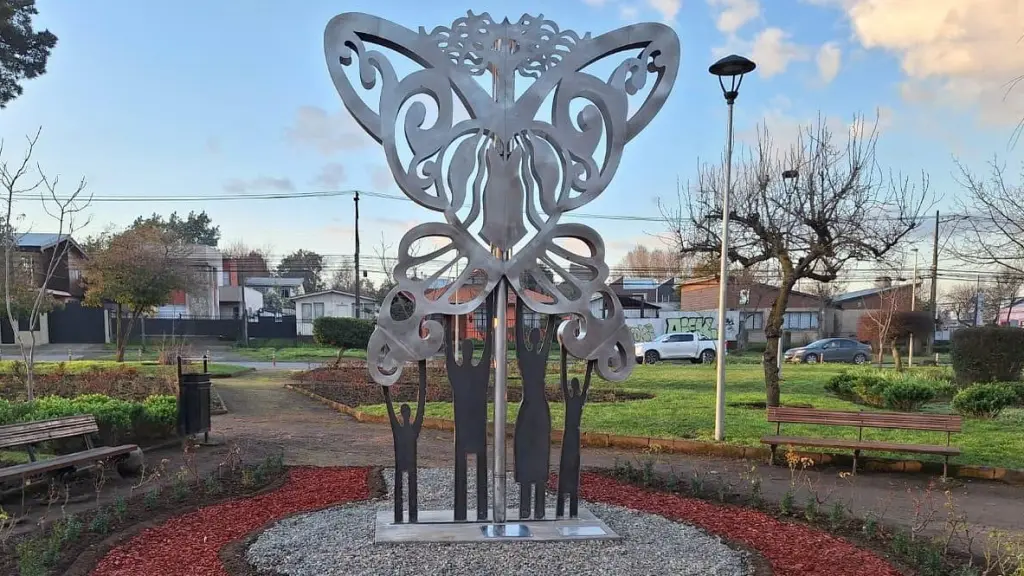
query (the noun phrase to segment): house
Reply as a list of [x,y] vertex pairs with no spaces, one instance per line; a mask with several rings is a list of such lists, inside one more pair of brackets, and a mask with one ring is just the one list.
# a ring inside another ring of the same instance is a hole
[[[482,304],[477,309],[467,314],[459,316],[454,320],[457,328],[456,332],[458,339],[475,339],[479,341],[484,340],[489,329],[486,312]],[[477,296],[484,287],[480,284],[471,283],[462,286],[453,294],[448,297],[451,302],[465,302],[471,300]],[[511,288],[508,292],[508,300],[506,313],[509,341],[514,340],[515,336],[513,330],[517,320],[516,315],[517,294]],[[527,308],[524,313],[523,320],[530,329],[536,327],[541,328],[541,315]],[[543,303],[553,303],[553,298],[545,294],[529,289],[525,289],[529,297]],[[438,298],[449,287],[450,283],[426,290],[426,298]]]
[[216,319],[220,318],[220,287],[224,285],[223,272],[223,256],[216,247],[196,244],[185,246],[182,256],[188,259],[188,264],[191,269],[190,280],[193,284],[186,290],[178,290],[173,292],[168,303],[157,308],[155,318],[171,318]]
[[658,304],[659,309],[669,309],[674,310],[678,309],[679,293],[676,288],[676,278],[671,278],[660,280],[645,278],[635,278],[620,276],[609,280],[607,284],[617,295],[624,296],[643,301]]
[[912,283],[894,284],[889,277],[877,278],[873,287],[849,292],[833,297],[831,301],[831,313],[833,317],[831,335],[838,337],[856,337],[857,327],[861,317],[882,310],[910,311],[914,287]]
[[[291,300],[295,303],[296,317],[296,336],[312,337],[313,333],[313,323],[316,318],[325,317],[355,317],[356,301],[355,295],[350,293],[332,289],[294,296]],[[360,317],[368,319],[375,318],[380,305],[374,300],[360,296]]]
[[304,294],[304,280],[300,278],[270,277],[252,277],[245,279],[245,285],[254,289],[262,294],[265,303],[269,297],[279,297],[282,302],[284,314],[295,314],[293,298]]
[[[616,298],[618,299],[626,318],[659,318],[662,308],[658,305],[652,304],[645,299],[621,294],[616,294]],[[607,317],[608,311],[608,306],[601,294],[595,294],[590,301],[590,308],[595,317],[602,318]]]
[[[82,278],[83,267],[87,256],[82,248],[70,235],[53,233],[25,233],[16,236],[15,250],[25,270],[30,271],[32,287],[40,287],[45,281],[47,293],[56,300],[66,305],[70,303],[79,308],[78,302],[84,297],[85,288]],[[68,322],[75,323],[71,315],[64,315],[64,322],[60,322],[62,309],[38,315],[34,331],[29,332],[29,319],[19,319],[15,324],[21,338],[26,341],[34,339],[36,344],[47,344],[51,342],[51,325],[58,324],[56,330],[58,338],[66,332]],[[3,312],[0,316],[0,343],[8,344],[16,342],[14,328]],[[53,271],[47,282],[47,273],[53,263]]]
[[[728,283],[726,304],[727,312],[737,311],[741,326],[737,333],[749,342],[765,342],[764,324],[780,291],[778,287],[745,278]],[[792,345],[804,344],[819,338],[819,334],[827,334],[832,329],[830,314],[823,313],[824,304],[820,298],[811,294],[793,290],[789,296],[787,308],[783,318],[783,330],[789,332]],[[719,283],[717,275],[684,281],[680,285],[680,299],[679,310],[686,312],[700,312],[717,318],[719,297]]]
[[81,246],[68,235],[52,233],[26,233],[18,236],[16,240],[16,250],[33,272],[32,286],[40,286],[45,279],[48,268],[56,253],[59,257],[49,280],[47,287],[55,297],[80,299],[84,297],[85,288],[82,278],[84,263],[87,257]]

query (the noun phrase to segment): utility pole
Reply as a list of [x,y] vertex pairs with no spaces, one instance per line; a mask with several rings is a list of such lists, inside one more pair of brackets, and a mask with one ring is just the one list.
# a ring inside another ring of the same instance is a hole
[[361,282],[360,273],[360,264],[359,260],[360,250],[359,225],[359,193],[357,190],[354,195],[355,213],[355,252],[354,256],[355,278],[355,303],[354,318],[360,318],[360,286]]
[[[915,246],[912,250],[914,254],[914,262],[912,286],[911,301],[911,312],[916,311],[916,296],[918,284],[918,250]],[[909,336],[909,345],[908,366],[912,367],[913,365],[915,339],[913,332]]]
[[235,260],[236,275],[240,290],[241,313],[240,315],[242,322],[242,340],[244,345],[248,346],[249,342],[248,331],[248,315],[245,296],[245,278],[243,270],[248,259],[247,255]]
[[[933,311],[933,319],[937,328],[939,320],[939,309],[937,301],[937,294],[939,239],[939,231],[940,215],[938,209],[935,214],[935,225],[933,241],[933,248],[931,274],[930,298]],[[927,340],[927,354],[930,358],[934,351],[934,329],[932,337]]]

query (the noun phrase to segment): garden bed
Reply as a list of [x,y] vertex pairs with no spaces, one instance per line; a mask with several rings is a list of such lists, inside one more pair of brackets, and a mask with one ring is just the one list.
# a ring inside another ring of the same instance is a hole
[[[292,386],[348,406],[355,407],[381,404],[385,401],[380,386],[362,383],[353,384],[339,383],[303,382]],[[655,398],[652,394],[637,391],[601,388],[588,391],[587,403],[625,402]],[[453,398],[451,386],[447,384],[441,385],[427,385],[426,394],[426,402],[451,402]],[[415,385],[391,387],[392,401],[417,403],[418,397],[418,389]],[[507,390],[507,401],[514,403],[522,401],[522,388],[517,381],[511,381]],[[548,385],[544,391],[549,402],[562,403],[563,397],[561,388]],[[488,386],[488,397],[493,397],[493,386]]]
[[[239,465],[220,469],[205,478],[185,470],[171,476],[170,481],[159,485],[160,478],[154,478],[128,498],[118,498],[113,504],[78,515],[60,516],[59,505],[53,507],[56,518],[45,522],[31,532],[12,538],[0,547],[0,574],[20,574],[24,576],[44,576],[48,574],[65,574],[69,576],[85,576],[91,573],[97,562],[130,538],[145,538],[149,529],[165,521],[164,526],[176,524],[175,517],[189,510],[216,508],[219,503],[231,510],[233,501],[263,492],[272,493],[284,484],[286,470],[278,457],[272,457],[255,466]],[[115,562],[120,570],[107,573],[132,574],[152,573],[135,570],[133,560]],[[187,550],[188,541],[165,542],[172,549]],[[212,535],[205,532],[190,535],[201,540]],[[202,574],[207,572],[193,571],[191,563],[188,574]],[[176,561],[178,573],[182,570],[180,561]]]

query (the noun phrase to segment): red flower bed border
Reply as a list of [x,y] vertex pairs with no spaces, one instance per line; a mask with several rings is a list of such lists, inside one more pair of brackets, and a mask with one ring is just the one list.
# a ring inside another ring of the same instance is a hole
[[271,522],[295,513],[323,508],[330,505],[370,498],[369,468],[320,468],[302,467],[291,469],[287,480],[281,488],[270,493],[211,506],[173,518],[160,526],[146,530],[125,544],[112,550],[100,561],[92,572],[92,576],[178,576],[186,573],[190,576],[228,576],[218,555],[222,547]]
[[892,576],[901,575],[890,564],[872,552],[859,548],[840,538],[801,524],[784,522],[757,510],[733,506],[719,505],[700,500],[644,489],[595,473],[582,473],[581,497],[586,500],[621,506],[658,515],[699,527],[711,533],[746,545],[760,553],[769,563],[776,576],[853,576],[857,575]]
[[[215,505],[176,517],[157,527],[146,530],[125,544],[110,551],[93,570],[92,576],[179,576],[186,561],[188,574],[198,576],[229,576],[218,555],[223,547],[276,520],[296,513],[369,498],[371,494],[370,468],[292,468],[284,485],[274,492]],[[781,521],[757,510],[714,504],[700,500],[645,489],[596,473],[583,473],[581,492],[582,499],[626,507],[694,525],[708,532],[750,547],[767,560],[776,576],[851,576],[856,575],[899,576],[899,572],[883,559],[844,540],[808,526]]]

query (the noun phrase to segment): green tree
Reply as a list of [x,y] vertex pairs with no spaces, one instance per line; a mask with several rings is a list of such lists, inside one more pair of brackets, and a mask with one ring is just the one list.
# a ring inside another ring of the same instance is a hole
[[[84,274],[87,285],[86,305],[102,306],[105,301],[114,302],[117,310],[115,331],[118,363],[123,361],[126,344],[135,322],[144,312],[169,302],[173,291],[187,289],[189,278],[188,253],[179,241],[166,230],[156,226],[142,225],[110,236],[101,247],[94,252],[86,263]],[[128,322],[123,321],[127,312]]]
[[4,108],[10,102],[23,93],[22,80],[32,79],[44,74],[50,53],[57,43],[57,37],[48,30],[36,32],[32,26],[32,18],[39,13],[35,6],[35,0],[0,0],[0,108]]
[[138,217],[131,226],[135,228],[143,226],[155,226],[169,232],[175,239],[184,244],[196,244],[217,247],[221,235],[219,226],[212,226],[212,220],[204,210],[198,214],[191,210],[186,218],[181,218],[175,211],[165,220],[162,215],[154,213],[149,218]]
[[302,278],[304,290],[308,293],[323,290],[325,285],[323,278],[324,260],[323,256],[315,252],[300,249],[284,257],[277,267],[277,273],[280,277],[291,278]]

